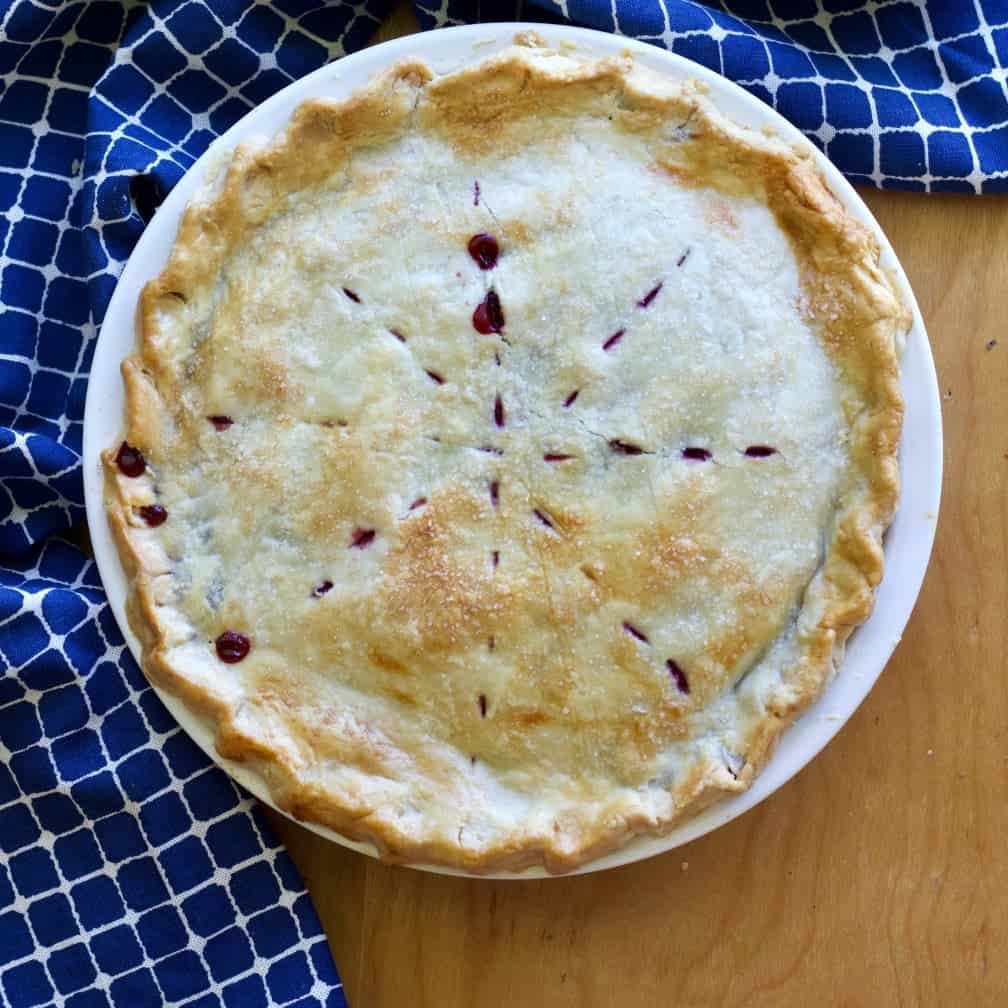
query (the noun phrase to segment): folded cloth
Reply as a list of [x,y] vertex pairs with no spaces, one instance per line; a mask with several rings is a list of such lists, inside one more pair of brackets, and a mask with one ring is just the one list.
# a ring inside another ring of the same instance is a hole
[[[0,1004],[90,1006],[344,1004],[341,988],[313,909],[295,870],[254,805],[180,731],[140,675],[111,616],[93,565],[80,550],[59,538],[84,520],[80,457],[85,389],[96,335],[121,267],[160,200],[212,140],[256,104],[299,76],[367,42],[392,2],[325,3],[320,0],[160,0],[156,2],[0,0],[0,781]],[[690,57],[731,77],[788,116],[856,182],[918,190],[995,191],[1008,181],[1008,114],[1004,67],[1008,44],[1008,1],[838,0],[528,0],[416,0],[424,27],[480,20],[565,20],[643,38]]]
[[84,398],[96,333],[123,262],[161,196],[217,133],[280,86],[365,41],[378,23],[380,10],[340,4],[308,17],[293,3],[35,3],[0,3],[0,611],[0,1005],[149,1008],[168,1004],[340,1006],[346,1003],[320,924],[296,870],[255,805],[181,731],[146,683],[114,622],[93,563],[78,549],[57,537],[84,520],[80,457]]
[[676,52],[727,76],[770,104],[801,129],[856,184],[918,191],[991,192],[1008,190],[1008,100],[1005,83],[1008,64],[1008,0],[673,0],[524,0],[482,0],[414,0],[423,27],[465,24],[479,11],[484,21],[535,20],[567,21],[644,40]]

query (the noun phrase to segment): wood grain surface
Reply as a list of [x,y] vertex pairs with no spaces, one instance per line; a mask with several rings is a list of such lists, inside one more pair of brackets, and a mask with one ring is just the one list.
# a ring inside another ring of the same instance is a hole
[[[928,326],[943,392],[946,477],[936,548],[922,595],[901,643],[874,691],[838,737],[810,766],[763,804],[715,833],[660,858],[598,875],[517,883],[451,879],[383,865],[335,846],[279,817],[274,818],[315,899],[353,1008],[499,1008],[507,1005],[570,1008],[735,1005],[917,1006],[1004,1005],[1008,1002],[1008,632],[1008,505],[1008,202],[1000,199],[865,192],[865,196],[905,265]],[[411,23],[401,10],[383,37],[408,31]]]

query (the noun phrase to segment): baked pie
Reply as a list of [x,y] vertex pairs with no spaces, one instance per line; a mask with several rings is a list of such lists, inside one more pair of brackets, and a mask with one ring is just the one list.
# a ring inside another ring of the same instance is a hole
[[910,318],[881,267],[876,239],[839,204],[806,153],[727,120],[698,84],[670,80],[623,57],[595,60],[524,37],[514,48],[442,77],[418,60],[401,62],[345,101],[307,100],[277,138],[240,149],[186,210],[168,264],[140,299],[141,349],[123,365],[127,396],[125,439],[106,453],[109,516],[131,582],[130,613],[148,675],[212,723],[220,754],[250,764],[288,813],[375,844],[386,859],[471,870],[572,869],[643,834],[661,834],[718,798],[747,788],[786,726],[831,680],[850,632],[868,616],[883,569],[882,536],[897,503],[901,406],[897,353]]

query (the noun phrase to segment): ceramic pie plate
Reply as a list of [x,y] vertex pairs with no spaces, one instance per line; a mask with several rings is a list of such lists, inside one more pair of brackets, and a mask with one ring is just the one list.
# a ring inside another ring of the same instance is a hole
[[[95,556],[114,614],[137,661],[142,650],[125,617],[127,582],[105,516],[101,451],[121,440],[124,394],[119,365],[137,344],[136,304],[143,285],[160,272],[168,258],[182,212],[203,179],[208,167],[250,136],[279,133],[298,104],[311,97],[344,98],[399,59],[419,56],[439,74],[457,70],[507,47],[521,30],[535,31],[551,45],[573,44],[581,54],[596,58],[630,52],[640,64],[675,79],[698,79],[707,85],[712,99],[725,115],[755,129],[772,128],[780,137],[813,154],[832,190],[854,216],[874,231],[882,251],[882,265],[888,269],[914,318],[900,366],[906,416],[900,456],[901,504],[885,539],[886,568],[872,616],[849,640],[841,668],[819,699],[785,732],[775,753],[747,791],[711,807],[661,837],[637,837],[622,848],[577,869],[584,873],[618,866],[666,852],[699,837],[744,813],[785,783],[828,743],[860,704],[880,674],[902,634],[922,584],[934,538],[941,488],[942,440],[939,389],[925,329],[907,278],[878,224],[848,182],[793,126],[743,89],[693,62],[643,43],[603,33],[568,27],[507,24],[470,26],[441,30],[394,40],[336,61],[287,87],[247,115],[213,145],[176,186],[146,230],[124,270],[106,314],[95,353],[86,403],[84,441],[86,507]],[[272,805],[264,780],[244,766],[221,757],[214,747],[211,728],[170,695],[155,687],[163,702],[191,737],[234,779],[261,800]],[[322,826],[303,822],[308,829],[355,850],[377,856],[370,844],[353,842]],[[488,877],[545,877],[543,868]],[[453,874],[465,872],[417,864],[418,868]]]

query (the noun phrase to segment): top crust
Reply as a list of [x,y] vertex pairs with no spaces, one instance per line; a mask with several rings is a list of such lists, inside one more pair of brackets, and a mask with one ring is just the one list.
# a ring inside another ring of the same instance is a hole
[[[147,456],[147,473],[127,479],[106,452],[108,514],[131,584],[129,611],[148,675],[213,724],[220,753],[252,764],[282,809],[376,846],[387,861],[444,864],[475,872],[575,868],[642,833],[661,834],[721,796],[747,788],[783,730],[829,682],[851,631],[868,617],[883,569],[882,537],[896,507],[902,407],[896,351],[910,318],[879,266],[875,239],[843,209],[805,154],[725,120],[697,85],[671,82],[622,59],[589,61],[526,41],[487,61],[441,78],[418,60],[399,64],[344,102],[306,101],[270,144],[236,150],[228,168],[186,209],[169,262],[140,299],[141,350],[124,363],[127,441]],[[469,318],[489,288],[501,297],[504,332],[478,335]],[[212,641],[227,629],[247,634],[253,649],[238,665],[219,662]],[[480,270],[465,251],[474,233],[493,232],[502,251],[495,269]],[[148,528],[137,509],[156,500],[168,508],[166,524]],[[698,445],[710,454],[700,463],[680,453]],[[225,432],[206,422],[219,414],[235,420]],[[748,446],[774,448],[766,458],[745,455]]]

